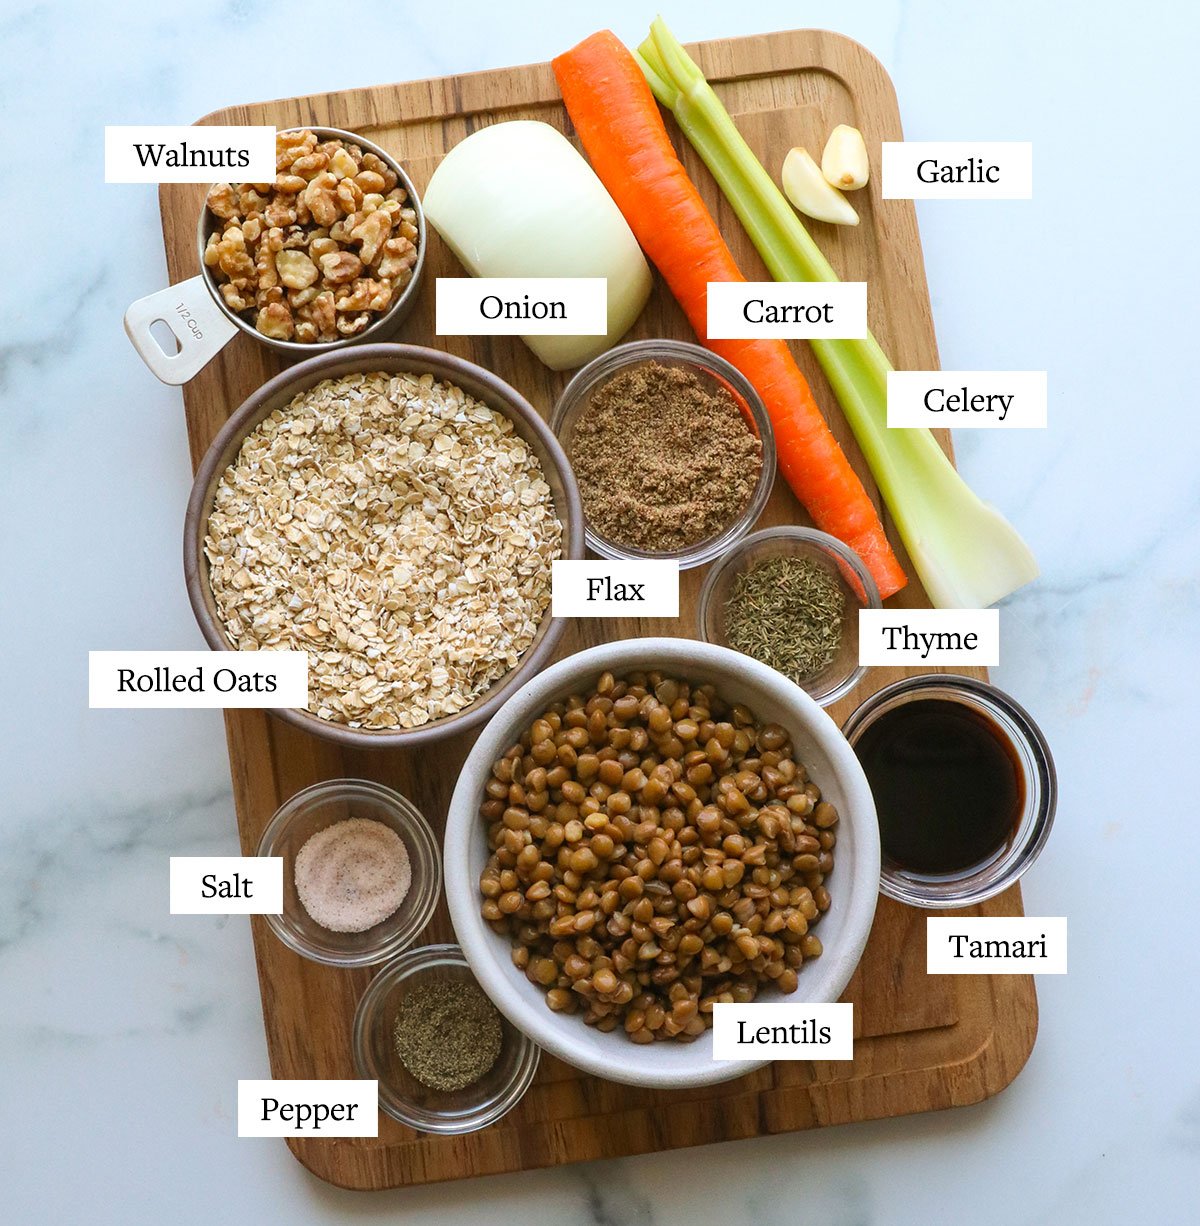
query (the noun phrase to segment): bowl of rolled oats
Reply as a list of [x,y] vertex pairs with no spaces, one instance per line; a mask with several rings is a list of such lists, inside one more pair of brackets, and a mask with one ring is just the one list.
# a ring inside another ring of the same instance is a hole
[[191,604],[208,645],[217,650],[306,650],[310,663],[308,709],[277,709],[275,714],[317,735],[354,748],[404,748],[467,730],[481,723],[549,660],[565,625],[550,615],[552,563],[585,556],[582,514],[576,482],[564,452],[540,415],[518,392],[489,371],[459,357],[417,346],[382,344],[311,358],[267,382],[238,409],[215,438],[197,472],[185,522],[185,571]]
[[[379,146],[354,133],[324,126],[278,130],[276,138],[276,177],[272,183],[216,183],[209,189],[198,222],[199,276],[138,300],[125,312],[125,332],[153,373],[168,384],[186,383],[240,331],[277,350],[304,357],[391,336],[413,307],[427,248],[425,220],[415,186],[399,162]],[[174,338],[174,352],[165,347],[152,329],[164,325]]]

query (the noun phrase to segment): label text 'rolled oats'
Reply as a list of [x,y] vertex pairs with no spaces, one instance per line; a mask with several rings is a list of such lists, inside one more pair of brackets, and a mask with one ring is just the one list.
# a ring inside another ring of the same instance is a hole
[[231,709],[308,708],[308,654],[303,651],[270,651],[89,651],[89,707],[94,708],[216,708]]

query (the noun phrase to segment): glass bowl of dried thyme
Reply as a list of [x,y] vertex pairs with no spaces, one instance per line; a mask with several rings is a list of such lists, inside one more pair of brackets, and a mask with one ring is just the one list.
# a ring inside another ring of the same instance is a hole
[[606,559],[675,560],[681,569],[697,567],[721,556],[751,530],[770,497],[776,466],[776,450],[769,415],[757,391],[735,367],[700,345],[667,339],[648,339],[617,345],[579,370],[563,390],[550,422],[571,464],[582,502],[587,548]]
[[436,944],[409,950],[382,968],[360,1001],[353,1024],[353,1051],[358,1076],[378,1081],[380,1109],[402,1123],[424,1132],[462,1135],[496,1122],[519,1101],[533,1080],[539,1064],[540,1048],[498,1012],[477,982],[458,945]]
[[836,538],[812,528],[780,525],[754,533],[743,540],[711,569],[701,592],[698,613],[699,630],[705,641],[732,648],[763,662],[806,690],[821,706],[829,706],[850,692],[867,671],[859,662],[858,614],[861,608],[881,608],[878,588],[858,554]]

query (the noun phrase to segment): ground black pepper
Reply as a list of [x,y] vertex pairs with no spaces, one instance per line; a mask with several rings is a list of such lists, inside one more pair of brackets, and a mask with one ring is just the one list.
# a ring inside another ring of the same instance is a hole
[[417,983],[404,997],[399,1007],[393,1032],[397,1054],[406,1068],[418,1081],[435,1090],[454,1091],[463,1089],[479,1080],[493,1067],[500,1053],[502,1042],[502,1027],[499,1013],[476,984],[463,981]]
[[762,468],[762,448],[731,392],[710,387],[694,373],[654,362],[619,373],[595,392],[575,423],[571,457],[586,515],[594,531],[613,544],[651,552],[680,552],[714,535],[741,516],[752,496]]

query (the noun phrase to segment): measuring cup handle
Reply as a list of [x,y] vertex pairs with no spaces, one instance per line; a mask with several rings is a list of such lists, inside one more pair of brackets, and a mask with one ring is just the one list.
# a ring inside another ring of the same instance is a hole
[[[206,365],[238,331],[214,302],[202,275],[137,300],[126,310],[123,326],[131,342],[150,371],[165,384],[178,385],[186,383]],[[179,350],[172,354],[166,352],[150,330],[155,322],[162,322],[175,338]]]

